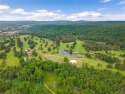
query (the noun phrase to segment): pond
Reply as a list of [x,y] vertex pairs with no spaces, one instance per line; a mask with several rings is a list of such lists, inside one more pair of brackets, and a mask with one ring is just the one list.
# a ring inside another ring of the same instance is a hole
[[70,56],[74,58],[82,57],[86,55],[83,54],[72,54],[74,53],[70,54],[71,53],[67,50],[62,50],[61,53],[61,55],[66,56]]

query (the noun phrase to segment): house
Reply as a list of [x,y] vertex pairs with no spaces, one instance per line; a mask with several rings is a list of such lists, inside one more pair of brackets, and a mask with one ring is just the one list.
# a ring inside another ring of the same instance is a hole
[[32,53],[32,50],[27,49],[29,50],[27,50],[26,48],[25,53],[27,53],[28,57],[29,59]]
[[76,60],[70,60],[69,63],[74,64],[78,63],[77,62]]

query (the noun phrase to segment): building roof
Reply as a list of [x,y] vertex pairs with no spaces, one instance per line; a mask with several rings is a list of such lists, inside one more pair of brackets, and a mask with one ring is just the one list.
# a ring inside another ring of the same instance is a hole
[[77,63],[77,61],[75,60],[71,60],[68,62],[73,63]]

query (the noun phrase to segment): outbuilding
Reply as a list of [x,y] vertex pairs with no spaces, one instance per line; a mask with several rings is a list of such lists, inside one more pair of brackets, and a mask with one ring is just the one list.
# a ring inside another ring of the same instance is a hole
[[27,53],[29,59],[31,55],[32,54],[32,50],[27,49],[29,50],[25,49],[25,53]]
[[76,60],[70,60],[69,63],[74,64],[78,63],[77,62]]

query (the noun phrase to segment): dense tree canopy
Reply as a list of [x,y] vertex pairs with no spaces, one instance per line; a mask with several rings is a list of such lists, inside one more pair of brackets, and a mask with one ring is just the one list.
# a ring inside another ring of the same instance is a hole
[[[124,24],[120,25],[120,24],[118,25],[40,25],[34,26],[29,29],[30,33],[32,33],[37,36],[41,37],[45,37],[50,39],[55,40],[59,39],[63,41],[63,42],[67,42],[74,41],[77,35],[78,39],[83,40],[90,40],[104,42],[108,45],[115,46],[119,46],[116,48],[125,49],[125,44],[124,46],[125,38],[125,26]],[[109,48],[110,47],[106,48],[109,49]]]
[[[72,94],[76,93],[81,94],[90,94],[124,94],[125,92],[125,77],[120,74],[119,72],[115,73],[111,72],[113,71],[105,70],[96,70],[92,67],[88,68],[84,67],[82,68],[78,68],[75,66],[67,63],[61,64],[50,61],[42,61],[30,60],[26,62],[25,61],[21,61],[21,63],[26,63],[22,65],[24,66],[22,67],[9,67],[0,71],[0,92],[4,92],[8,91],[8,93],[6,94],[12,94],[9,92],[17,92],[18,90],[18,94],[22,93],[24,94],[28,94],[32,92],[39,92],[37,93],[32,93],[35,94],[41,94],[42,90],[42,88],[37,87],[36,84],[38,85],[43,84],[45,78],[46,72],[50,72],[54,73],[57,78],[57,79],[55,82],[55,92],[58,94]],[[15,86],[13,82],[14,79],[16,79],[20,85]],[[43,94],[49,94],[47,93],[43,92],[45,93]],[[21,85],[20,83],[21,81]]]

